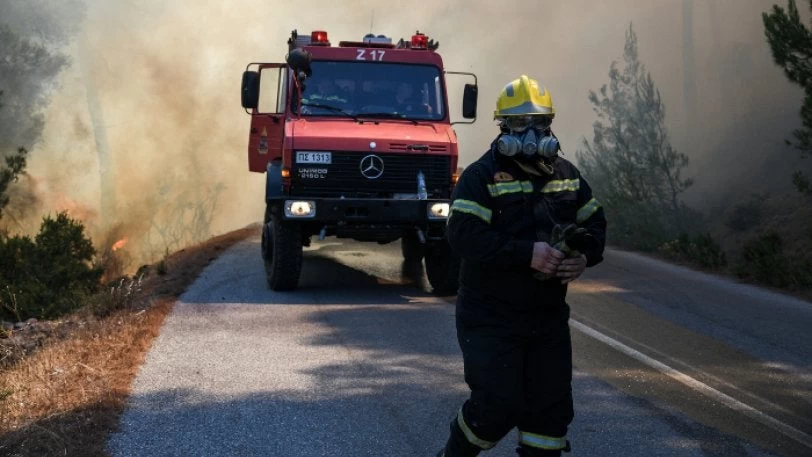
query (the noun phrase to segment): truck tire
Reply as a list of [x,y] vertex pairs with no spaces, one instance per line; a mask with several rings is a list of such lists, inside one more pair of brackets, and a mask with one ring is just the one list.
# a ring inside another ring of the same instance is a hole
[[269,221],[264,225],[262,237],[262,253],[265,267],[267,282],[270,289],[276,291],[290,291],[295,289],[298,285],[302,264],[302,239],[299,227],[296,224],[282,221],[275,215],[271,215]]
[[426,275],[435,295],[446,296],[455,295],[459,286],[459,277],[461,260],[451,249],[446,240],[443,240],[426,246],[425,255]]
[[410,232],[403,235],[401,239],[401,250],[404,261],[411,262],[418,262],[423,259],[425,247],[420,241],[416,233]]

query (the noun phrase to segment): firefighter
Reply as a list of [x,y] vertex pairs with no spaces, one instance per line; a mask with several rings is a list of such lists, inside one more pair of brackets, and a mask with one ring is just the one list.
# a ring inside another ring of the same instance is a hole
[[558,156],[560,146],[551,129],[555,112],[549,92],[535,80],[523,75],[505,86],[498,98],[494,115],[501,131],[483,156],[465,169],[454,192],[447,238],[453,250],[463,258],[456,308],[457,337],[463,354],[465,380],[472,392],[451,423],[451,431],[445,448],[436,455],[447,457],[475,456],[493,446],[512,429],[517,426],[519,456],[557,456],[570,449],[566,431],[573,417],[571,344],[568,324],[569,308],[565,300],[568,283],[578,278],[586,268],[602,262],[606,224],[604,212],[575,165]]

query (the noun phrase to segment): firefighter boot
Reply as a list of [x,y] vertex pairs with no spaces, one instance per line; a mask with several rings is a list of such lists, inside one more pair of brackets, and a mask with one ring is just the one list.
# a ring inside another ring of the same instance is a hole
[[450,428],[451,429],[447,444],[444,449],[439,452],[436,457],[475,457],[481,453],[482,449],[470,443],[459,426],[457,419],[452,421]]

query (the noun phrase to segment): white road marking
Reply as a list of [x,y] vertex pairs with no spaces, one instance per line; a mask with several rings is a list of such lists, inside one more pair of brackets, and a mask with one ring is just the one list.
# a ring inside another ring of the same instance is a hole
[[570,319],[570,324],[579,331],[665,374],[675,380],[723,404],[728,407],[741,413],[812,449],[812,436],[805,433],[766,414],[687,375],[632,348],[580,322]]

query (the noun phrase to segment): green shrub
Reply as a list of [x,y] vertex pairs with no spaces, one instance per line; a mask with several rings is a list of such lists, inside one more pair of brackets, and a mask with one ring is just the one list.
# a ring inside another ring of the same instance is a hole
[[55,218],[45,217],[39,232],[33,240],[26,236],[0,237],[0,317],[8,319],[53,318],[81,307],[83,303],[83,298],[97,289],[102,270],[90,264],[95,252],[90,240],[85,236],[83,224],[72,219],[65,213],[59,213]]
[[660,207],[644,204],[613,205],[611,201],[605,205],[606,216],[609,221],[610,227],[608,232],[609,242],[613,245],[640,251],[649,252],[655,251],[659,246],[676,236],[676,232],[672,227],[671,221],[668,221]]
[[786,288],[791,287],[802,288],[812,286],[812,262],[807,258],[786,254],[784,247],[784,241],[780,235],[774,232],[769,232],[745,243],[742,250],[741,259],[736,266],[736,274],[742,278],[776,287]]
[[727,265],[726,257],[720,245],[708,234],[692,236],[687,234],[681,234],[678,238],[662,245],[658,251],[667,258],[708,269],[718,269]]
[[608,241],[611,245],[644,252],[656,252],[664,245],[678,239],[681,233],[697,234],[707,231],[707,222],[705,217],[698,211],[684,204],[680,204],[677,213],[671,208],[645,202],[632,202],[618,201],[611,198],[604,199],[600,197],[609,222]]

